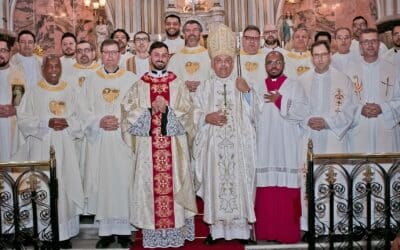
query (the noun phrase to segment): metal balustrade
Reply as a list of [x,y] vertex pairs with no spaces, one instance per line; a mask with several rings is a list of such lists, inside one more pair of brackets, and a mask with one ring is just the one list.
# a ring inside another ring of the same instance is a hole
[[50,148],[50,161],[33,161],[0,163],[0,249],[25,249],[27,245],[33,245],[34,249],[59,249],[59,242],[58,219],[57,206],[58,184],[56,176],[56,162],[54,149]]
[[362,154],[314,154],[311,139],[308,146],[307,161],[307,179],[306,184],[308,208],[308,228],[307,239],[311,250],[318,249],[390,249],[391,241],[400,230],[400,153]]

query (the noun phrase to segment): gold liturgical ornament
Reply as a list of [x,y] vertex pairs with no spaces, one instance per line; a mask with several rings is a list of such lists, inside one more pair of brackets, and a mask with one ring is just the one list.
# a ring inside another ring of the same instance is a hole
[[254,62],[246,62],[245,65],[245,67],[248,72],[252,72],[256,71],[258,67],[258,63]]
[[83,77],[79,77],[79,86],[82,87],[86,79],[86,77],[82,76]]
[[109,103],[112,103],[118,98],[120,90],[119,89],[111,88],[105,88],[104,90],[103,88],[102,95],[104,100]]
[[51,113],[57,116],[61,116],[65,114],[65,112],[66,106],[64,101],[59,101],[52,100],[49,104],[49,109]]
[[190,74],[192,74],[196,72],[197,72],[200,67],[200,64],[197,62],[187,62],[185,65],[186,72]]

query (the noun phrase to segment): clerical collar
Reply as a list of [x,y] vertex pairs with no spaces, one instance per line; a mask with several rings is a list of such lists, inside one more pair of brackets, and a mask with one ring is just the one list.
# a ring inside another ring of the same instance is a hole
[[105,73],[108,74],[112,74],[116,73],[119,69],[119,67],[117,67],[114,71],[110,72],[108,71],[104,68]]
[[167,74],[167,70],[165,69],[161,70],[151,70],[151,76],[156,77],[162,77],[166,75]]

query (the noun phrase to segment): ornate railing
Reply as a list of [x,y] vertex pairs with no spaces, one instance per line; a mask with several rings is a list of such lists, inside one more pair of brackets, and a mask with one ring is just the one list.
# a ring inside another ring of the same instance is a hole
[[24,249],[26,245],[33,245],[35,249],[43,248],[48,249],[59,249],[59,239],[58,222],[57,203],[58,185],[56,175],[56,162],[54,149],[50,148],[50,161],[33,162],[33,161],[17,163],[13,162],[5,163],[0,163],[0,249]]
[[309,142],[307,159],[308,163],[307,178],[308,222],[308,235],[309,249],[390,249],[390,242],[400,230],[400,153],[372,154],[313,154],[311,141]]

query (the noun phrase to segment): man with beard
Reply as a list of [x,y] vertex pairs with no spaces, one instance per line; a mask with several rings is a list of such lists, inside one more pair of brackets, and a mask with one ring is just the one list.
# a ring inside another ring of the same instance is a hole
[[63,72],[66,73],[72,66],[76,61],[75,59],[76,47],[77,41],[75,35],[69,32],[65,32],[62,36],[61,41],[61,45],[63,56],[61,57],[60,58],[63,69]]
[[264,46],[263,51],[265,55],[274,50],[284,53],[286,51],[280,47],[280,43],[278,37],[278,30],[276,26],[277,25],[267,24],[264,27]]
[[14,65],[20,69],[24,73],[26,85],[25,84],[26,89],[30,89],[32,86],[36,85],[41,78],[41,63],[42,59],[34,54],[35,40],[35,35],[31,31],[27,30],[22,30],[18,35],[17,39],[19,52],[12,57],[10,61],[10,65]]
[[127,50],[128,42],[130,39],[130,37],[128,33],[123,29],[116,29],[111,35],[111,39],[112,39],[118,42],[119,46],[120,56],[119,67],[122,68],[126,68],[126,62],[129,58],[133,56],[133,54],[129,51]]
[[149,34],[143,31],[138,31],[134,36],[135,55],[128,59],[127,62],[127,70],[132,72],[134,73],[139,77],[143,76],[146,72],[148,72],[150,67],[149,58],[149,53],[148,51],[150,43],[150,38]]
[[354,56],[354,54],[350,52],[351,40],[351,32],[349,28],[343,27],[341,27],[335,30],[335,39],[337,47],[337,51],[332,57],[332,66],[339,70],[339,71],[344,72],[350,67],[351,67],[356,63],[359,61],[359,56]]
[[125,142],[130,145],[135,155],[133,182],[131,193],[130,221],[136,227],[142,229],[143,237],[143,246],[147,248],[163,248],[184,246],[185,240],[194,240],[194,217],[197,212],[192,174],[190,166],[190,158],[187,135],[188,124],[193,122],[191,118],[192,106],[188,90],[182,81],[172,72],[165,70],[169,60],[168,48],[164,43],[157,41],[150,46],[150,55],[151,71],[147,73],[129,89],[122,104],[123,115],[122,122],[122,131]]
[[[359,45],[359,42],[362,31],[368,28],[368,23],[366,19],[362,16],[358,16],[353,19],[352,24],[352,28],[353,38],[351,42],[351,46],[350,49],[351,53],[357,56],[361,56],[362,58],[362,52],[363,52]],[[380,41],[379,51],[379,55],[382,56],[388,50],[385,44],[381,42]]]
[[249,85],[257,89],[259,85],[262,85],[266,74],[264,69],[263,71],[263,66],[265,58],[265,54],[263,52],[260,48],[260,31],[258,27],[253,25],[249,25],[243,30],[242,49],[240,52],[240,65],[243,79],[245,79]]
[[294,31],[292,43],[294,45],[292,50],[287,52],[286,56],[286,60],[285,75],[292,79],[296,79],[304,73],[308,71],[313,67],[311,61],[311,55],[308,49],[310,38],[309,32],[304,26],[300,26]]
[[181,20],[180,17],[174,14],[171,14],[165,17],[165,26],[166,38],[164,42],[167,46],[168,46],[170,55],[173,55],[180,50],[185,46],[185,40],[181,38],[180,33]]
[[95,221],[99,223],[99,232],[100,240],[96,243],[96,248],[106,248],[115,241],[115,236],[122,247],[127,248],[132,243],[130,237],[133,229],[129,221],[129,206],[130,202],[129,189],[133,172],[133,158],[131,150],[123,141],[121,135],[121,111],[120,104],[126,92],[137,80],[136,75],[118,66],[120,57],[119,43],[111,39],[106,39],[100,47],[101,57],[103,66],[95,71],[84,85],[85,100],[87,104],[88,114],[84,115],[85,123],[85,134],[87,142],[86,161],[84,180],[84,188],[87,213],[95,215]]
[[394,25],[392,29],[392,35],[393,47],[389,50],[383,55],[383,58],[387,60],[396,66],[396,69],[399,73],[400,67],[400,25]]
[[284,66],[284,57],[280,52],[272,51],[265,57],[265,68],[268,76],[258,92],[263,101],[256,119],[257,156],[256,183],[257,189],[255,207],[256,218],[255,231],[257,240],[277,241],[283,243],[294,243],[300,241],[301,193],[300,195],[302,159],[299,154],[301,146],[298,142],[302,139],[298,129],[301,121],[305,118],[307,103],[302,87],[299,82],[288,78],[283,74]]
[[[204,212],[203,221],[210,226],[210,234],[205,243],[211,243],[215,240],[221,238],[228,240],[236,239],[243,240],[249,240],[251,226],[256,220],[254,209],[255,187],[255,131],[252,122],[254,118],[252,113],[255,96],[250,86],[241,78],[238,79],[234,61],[236,56],[236,35],[226,26],[221,24],[210,31],[207,43],[214,72],[208,80],[201,84],[194,98],[195,116],[195,122],[198,130],[193,146],[192,161],[198,188],[197,194],[204,200]],[[250,95],[250,98],[245,98],[245,95]]]
[[[42,71],[43,79],[30,89],[23,98],[17,114],[18,126],[25,138],[26,144],[30,150],[26,160],[32,161],[47,160],[50,146],[54,146],[57,162],[58,196],[58,211],[59,233],[60,244],[61,248],[72,248],[70,238],[79,234],[79,214],[82,213],[84,204],[83,197],[82,182],[78,166],[73,140],[82,135],[82,127],[77,115],[80,100],[73,86],[64,81],[60,80],[61,72],[61,63],[59,58],[53,55],[47,55],[43,61]],[[39,231],[43,230],[43,226],[39,223]]]
[[210,61],[209,56],[206,49],[199,44],[202,33],[202,27],[200,23],[195,20],[189,20],[184,24],[183,28],[183,32],[185,40],[185,47],[172,56],[168,66],[168,69],[176,74],[179,78],[183,80],[187,86],[190,92],[195,92],[201,81],[208,79],[210,74]]
[[0,162],[4,162],[11,161],[11,157],[16,148],[16,140],[15,136],[17,135],[16,130],[16,108],[19,104],[13,100],[13,89],[18,88],[24,89],[24,78],[23,73],[16,68],[10,65],[9,61],[11,54],[11,46],[7,40],[0,38],[0,136],[1,140],[0,145]]
[[[84,85],[88,80],[91,75],[101,66],[95,61],[96,53],[95,46],[90,42],[82,40],[77,44],[76,53],[76,61],[68,71],[64,74],[67,81],[75,88],[77,93],[84,92],[81,90],[85,90]],[[86,140],[83,136],[80,138],[75,138],[74,142],[76,149],[77,157],[79,161],[81,176],[84,176],[85,170],[85,146]]]
[[397,152],[400,150],[398,138],[395,135],[396,130],[399,129],[400,113],[400,90],[398,74],[394,65],[379,56],[379,48],[378,31],[374,29],[367,29],[362,31],[360,38],[360,47],[362,51],[363,59],[361,62],[348,69],[347,74],[352,76],[353,84],[357,97],[358,103],[358,108],[351,133],[351,141],[350,148],[351,152],[362,153]]

